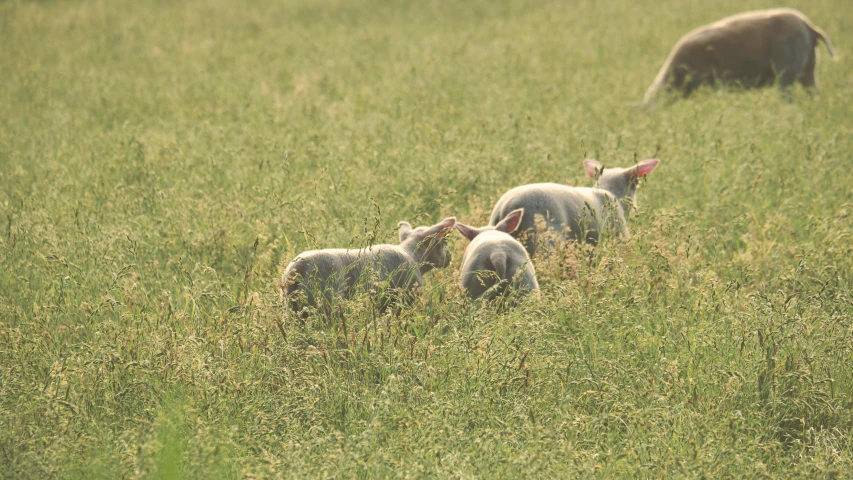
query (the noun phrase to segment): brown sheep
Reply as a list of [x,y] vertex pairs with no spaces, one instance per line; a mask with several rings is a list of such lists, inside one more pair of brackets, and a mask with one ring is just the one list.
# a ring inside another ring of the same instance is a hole
[[816,87],[815,68],[817,39],[822,39],[831,57],[835,54],[826,34],[799,11],[791,9],[770,9],[741,13],[691,31],[678,41],[645,96],[644,103],[649,104],[660,89],[681,92],[685,98],[702,84],[713,85],[717,82],[748,88],[756,88],[771,85],[778,79],[781,90],[798,81],[805,87]]

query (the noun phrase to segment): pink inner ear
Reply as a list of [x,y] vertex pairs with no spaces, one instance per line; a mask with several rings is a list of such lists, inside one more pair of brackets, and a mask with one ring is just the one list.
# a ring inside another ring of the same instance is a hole
[[522,218],[523,214],[523,209],[522,209],[511,212],[505,219],[501,221],[497,227],[497,229],[503,232],[507,233],[511,233],[515,231],[518,227]]
[[448,234],[452,230],[456,224],[456,217],[449,217],[431,229],[432,230],[438,229],[437,238],[442,238]]
[[649,159],[641,161],[637,166],[636,175],[639,179],[640,178],[650,173],[658,165],[659,161],[658,159]]
[[601,170],[601,164],[594,160],[590,159],[586,159],[584,162],[584,167],[587,174],[590,178],[597,178]]

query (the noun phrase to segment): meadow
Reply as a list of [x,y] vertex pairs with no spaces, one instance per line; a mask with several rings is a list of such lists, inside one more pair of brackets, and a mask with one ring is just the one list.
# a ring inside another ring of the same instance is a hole
[[[691,29],[739,11],[777,6],[767,0],[383,1],[0,1],[0,385],[0,478],[452,478],[849,478],[853,469],[853,45],[850,0],[791,1],[830,36],[840,58],[833,62],[819,44],[819,92],[812,97],[797,85],[788,101],[774,89],[746,91],[705,90],[688,100],[648,109],[629,106],[640,100],[677,39]],[[542,292],[509,309],[472,303],[458,288],[458,267],[467,242],[454,232],[452,267],[428,273],[422,296],[399,316],[377,314],[367,297],[345,302],[330,321],[318,314],[300,323],[280,303],[278,281],[287,262],[304,249],[396,242],[398,220],[428,226],[451,214],[471,225],[486,225],[493,203],[509,188],[534,181],[588,185],[583,158],[622,167],[647,157],[662,161],[640,186],[631,237],[590,248],[570,244],[551,255],[534,258]]]

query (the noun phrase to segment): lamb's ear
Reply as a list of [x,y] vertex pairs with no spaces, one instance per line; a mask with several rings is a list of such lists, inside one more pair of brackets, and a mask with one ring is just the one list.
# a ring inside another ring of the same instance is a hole
[[647,175],[653,171],[655,167],[659,164],[660,160],[658,159],[647,159],[638,163],[635,172],[636,178],[641,178]]
[[424,237],[432,236],[434,235],[438,238],[442,238],[453,229],[456,224],[456,216],[452,217],[449,217],[443,220],[439,223],[431,227],[424,233]]
[[495,228],[496,230],[504,232],[509,234],[515,231],[519,226],[523,217],[524,209],[520,208],[513,211],[508,214]]
[[480,229],[473,228],[461,223],[456,223],[455,228],[465,237],[469,240],[473,240],[475,237],[481,233]]
[[400,242],[403,242],[408,236],[411,233],[412,229],[411,225],[408,222],[402,221],[398,223],[399,232],[399,236]]
[[597,180],[600,176],[603,170],[602,165],[598,161],[591,159],[587,159],[583,162],[586,173],[589,177]]

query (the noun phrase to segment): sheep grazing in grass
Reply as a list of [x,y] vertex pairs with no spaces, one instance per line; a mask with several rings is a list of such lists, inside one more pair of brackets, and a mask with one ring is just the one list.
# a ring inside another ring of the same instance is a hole
[[381,244],[362,249],[330,249],[307,251],[300,254],[287,266],[280,284],[282,301],[288,303],[295,312],[307,315],[304,307],[328,307],[335,298],[349,298],[359,286],[368,288],[380,297],[379,307],[382,312],[402,293],[408,301],[422,284],[422,275],[434,268],[444,268],[450,264],[450,254],[445,244],[445,237],[456,225],[456,217],[449,217],[430,227],[412,228],[408,222],[398,223],[400,245]]
[[524,212],[522,208],[511,212],[496,225],[476,228],[459,223],[455,226],[459,232],[471,241],[464,254],[461,267],[462,277],[461,283],[473,299],[484,298],[489,299],[503,295],[510,286],[517,295],[522,296],[539,288],[534,267],[523,245],[510,235],[520,225]]
[[826,34],[799,11],[791,9],[770,9],[743,13],[729,17],[689,32],[678,41],[645,96],[644,103],[648,105],[660,90],[679,91],[685,98],[701,85],[713,85],[717,82],[749,88],[756,88],[771,85],[778,79],[779,87],[783,90],[798,80],[804,87],[816,87],[815,68],[817,39],[822,40],[826,46],[830,56],[834,56],[834,51]]
[[[639,179],[649,174],[660,162],[656,159],[643,160],[633,167],[604,169],[598,161],[587,159],[584,164],[587,174],[597,182],[593,188],[578,187],[549,183],[524,185],[510,190],[500,198],[492,212],[489,225],[495,226],[511,212],[523,208],[525,213],[519,227],[513,232],[513,236],[519,239],[531,256],[536,252],[538,236],[550,230],[564,239],[584,240],[591,244],[597,244],[604,227],[622,238],[629,235],[625,218],[635,205],[636,190],[639,184]],[[537,216],[545,223],[537,226]]]

